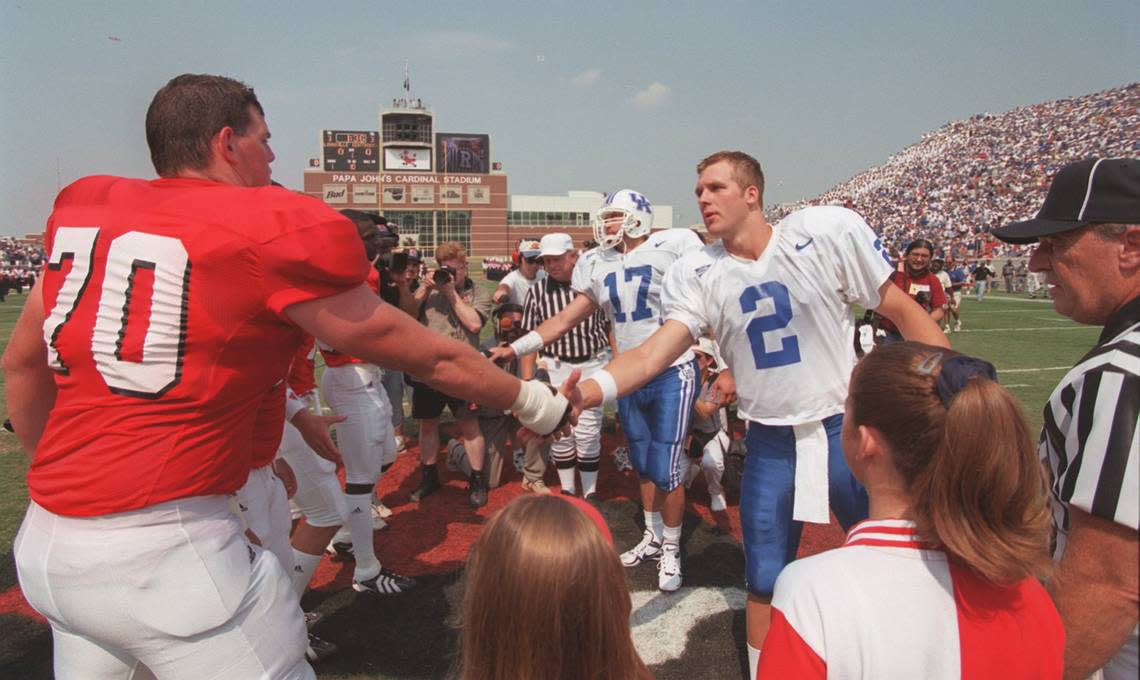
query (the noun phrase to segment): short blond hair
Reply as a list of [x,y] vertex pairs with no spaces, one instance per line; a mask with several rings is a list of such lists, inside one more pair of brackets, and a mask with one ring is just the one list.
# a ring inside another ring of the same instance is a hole
[[697,167],[698,175],[708,167],[720,162],[728,162],[732,167],[732,178],[743,190],[750,186],[756,186],[760,195],[760,204],[763,205],[763,197],[765,185],[764,175],[760,163],[753,157],[746,153],[739,151],[717,151],[700,162]]

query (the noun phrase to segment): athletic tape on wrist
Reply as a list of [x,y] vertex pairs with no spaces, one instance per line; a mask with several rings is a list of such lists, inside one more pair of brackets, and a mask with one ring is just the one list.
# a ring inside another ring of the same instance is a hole
[[605,369],[601,369],[591,374],[590,379],[595,381],[598,385],[602,395],[603,405],[611,404],[617,400],[618,396],[618,390],[615,379],[611,373]]
[[545,345],[540,334],[534,331],[529,332],[509,345],[515,353],[517,358],[521,358],[526,355],[537,352]]
[[568,411],[569,403],[566,397],[552,390],[550,386],[534,380],[522,382],[519,394],[511,408],[523,426],[540,435],[550,434],[560,426]]

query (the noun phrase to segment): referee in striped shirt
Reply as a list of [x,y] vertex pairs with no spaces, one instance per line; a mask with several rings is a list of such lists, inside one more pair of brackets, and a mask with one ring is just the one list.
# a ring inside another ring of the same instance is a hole
[[[584,379],[601,368],[609,361],[609,342],[605,316],[598,310],[557,340],[539,350],[538,360],[533,352],[521,358],[521,374],[530,378],[537,361],[542,360],[547,365],[553,387],[559,387],[575,369],[580,370]],[[548,276],[532,286],[524,302],[523,328],[531,332],[545,321],[556,315],[574,299],[575,295],[570,286],[573,270],[579,256],[570,236],[564,233],[552,233],[543,236],[540,242],[540,255]],[[581,478],[583,498],[592,499],[596,491],[600,454],[600,438],[603,415],[601,407],[582,412],[571,435],[552,443],[550,451],[558,473],[562,494],[577,494],[575,468]]]
[[1030,260],[1031,271],[1044,273],[1056,311],[1078,322],[1104,326],[1097,343],[1066,375],[1046,403],[1040,450],[1052,473],[1051,488],[1056,536],[1056,570],[1047,584],[1066,627],[1065,678],[1087,678],[1102,667],[1105,680],[1138,678],[1137,646],[1140,497],[1138,462],[1140,455],[1140,178],[1140,159],[1089,159],[1067,165],[1058,172],[1035,219],[1014,223],[994,231],[997,237],[1011,243],[1039,243]]

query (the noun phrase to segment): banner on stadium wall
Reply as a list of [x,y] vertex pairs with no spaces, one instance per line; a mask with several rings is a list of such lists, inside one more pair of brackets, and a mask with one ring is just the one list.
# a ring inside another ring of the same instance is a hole
[[383,201],[385,204],[392,203],[405,203],[407,194],[405,186],[383,186]]
[[384,151],[384,170],[389,171],[411,170],[418,171],[432,171],[431,151],[429,149],[410,147],[386,147]]
[[483,186],[470,186],[468,189],[468,202],[472,204],[490,204],[491,192],[489,187]]
[[353,203],[360,204],[377,205],[377,187],[373,185],[354,184],[353,187]]
[[434,203],[434,187],[430,186],[413,186],[411,189],[411,203],[416,204]]
[[456,173],[487,174],[491,167],[489,134],[437,133],[436,138],[436,171],[448,174]]
[[348,204],[347,193],[347,185],[343,184],[323,184],[323,199],[326,204]]

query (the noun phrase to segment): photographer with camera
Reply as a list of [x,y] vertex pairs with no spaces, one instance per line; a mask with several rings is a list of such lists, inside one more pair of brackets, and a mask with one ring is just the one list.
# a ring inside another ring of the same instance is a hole
[[[478,348],[480,332],[491,312],[491,295],[469,279],[466,250],[458,242],[448,241],[437,246],[435,253],[437,267],[429,270],[414,294],[416,316],[428,329]],[[421,479],[419,486],[411,495],[411,500],[418,501],[441,488],[436,463],[440,447],[439,434],[440,417],[445,406],[450,409],[458,424],[460,436],[472,468],[469,478],[469,503],[475,509],[487,503],[487,485],[483,474],[484,440],[470,402],[448,396],[426,385],[414,383],[412,417],[420,422],[420,441]]]
[[[935,249],[933,244],[925,239],[916,239],[908,244],[904,253],[904,265],[902,271],[896,271],[891,276],[891,281],[913,299],[928,312],[932,320],[937,324],[944,318],[947,301],[946,294],[938,277],[930,271],[931,258]],[[885,343],[901,341],[903,337],[896,325],[889,319],[882,317],[880,321],[880,327],[887,335],[878,342]]]

